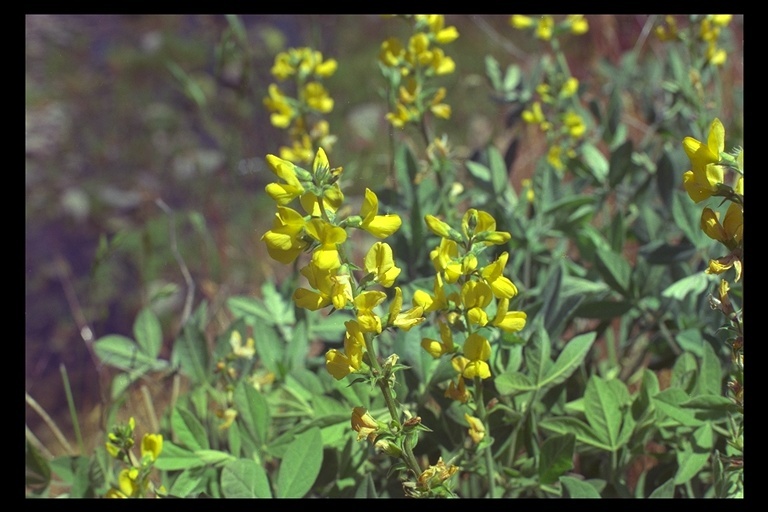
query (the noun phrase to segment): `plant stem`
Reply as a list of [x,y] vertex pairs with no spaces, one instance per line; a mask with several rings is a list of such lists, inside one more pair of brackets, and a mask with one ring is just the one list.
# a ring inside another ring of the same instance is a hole
[[[479,418],[484,424],[486,431],[486,436],[490,437],[490,425],[488,419],[488,412],[485,407],[483,392],[483,381],[479,376],[475,376],[475,386],[477,393],[475,401],[477,409],[477,413]],[[490,442],[485,448],[485,461],[489,488],[488,490],[490,498],[494,498],[496,493],[495,488],[494,462]]]
[[70,455],[75,455],[74,450],[68,442],[63,434],[54,421],[38,403],[27,393],[25,395],[27,404],[35,410],[49,427],[52,431],[57,439]]
[[60,366],[60,373],[61,373],[70,414],[73,428],[81,455],[85,453],[82,437],[79,426],[79,422],[77,417],[77,413],[65,365],[62,363]]

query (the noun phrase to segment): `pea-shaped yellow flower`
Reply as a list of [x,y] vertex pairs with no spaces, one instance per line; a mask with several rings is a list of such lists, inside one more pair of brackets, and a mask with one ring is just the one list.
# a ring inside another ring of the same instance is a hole
[[399,216],[395,214],[378,215],[378,208],[379,204],[377,196],[374,192],[366,187],[365,195],[361,209],[361,215],[362,219],[361,228],[367,231],[374,236],[381,239],[389,236],[396,232],[400,227],[402,222]]
[[359,441],[366,438],[372,443],[374,442],[379,430],[379,426],[375,419],[368,413],[367,409],[360,407],[354,407],[351,417],[351,426],[358,434],[357,440]]
[[271,171],[277,176],[282,179],[285,183],[271,183],[267,185],[265,189],[269,196],[280,205],[286,205],[295,198],[303,194],[305,190],[297,176],[297,171],[296,167],[293,163],[270,154],[265,157]]
[[319,218],[313,218],[310,222],[306,224],[306,233],[314,239],[320,242],[320,246],[313,251],[312,261],[317,268],[325,270],[340,268],[341,264],[337,246],[345,241],[347,237],[346,231],[340,227],[334,226]]
[[291,208],[278,206],[273,223],[272,229],[266,232],[261,238],[265,243],[270,257],[279,262],[285,264],[291,264],[308,245],[302,236],[304,230],[305,222],[303,216]]
[[142,439],[141,448],[142,458],[147,458],[152,461],[156,461],[162,451],[163,445],[163,436],[160,434],[145,434]]
[[724,141],[725,137],[724,128],[720,120],[716,118],[711,124],[706,144],[691,137],[686,137],[683,141],[683,147],[691,163],[692,168],[683,175],[684,186],[690,197],[697,203],[711,196],[717,189],[718,184],[723,182],[724,178],[723,167],[719,165],[720,159],[720,154],[724,149]]
[[484,380],[491,376],[490,368],[487,362],[491,354],[491,349],[489,341],[475,332],[469,335],[464,345],[464,355],[469,362],[465,364],[462,374],[464,378],[471,379],[477,376]]
[[486,430],[484,425],[480,419],[465,413],[464,417],[467,422],[469,426],[468,432],[474,443],[477,444],[485,437]]
[[436,359],[445,354],[453,353],[455,350],[452,333],[449,326],[445,322],[438,320],[438,324],[440,332],[441,342],[430,338],[423,338],[420,345],[434,358]]
[[475,325],[484,326],[488,323],[488,317],[485,309],[490,303],[493,297],[492,289],[489,285],[481,281],[468,281],[461,287],[461,300],[470,322]]

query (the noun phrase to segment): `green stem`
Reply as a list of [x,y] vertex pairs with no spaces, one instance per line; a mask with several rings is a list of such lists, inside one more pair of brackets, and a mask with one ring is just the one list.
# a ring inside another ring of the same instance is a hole
[[366,333],[363,334],[371,366],[377,378],[377,385],[381,390],[391,417],[392,421],[394,421],[400,430],[401,424],[398,409],[394,399],[390,391],[388,383],[382,379],[383,373],[381,366],[378,361],[376,352],[374,348],[373,339],[373,333]]
[[74,431],[81,455],[85,453],[84,445],[78,422],[77,413],[70,384],[68,379],[68,375],[64,364],[60,364],[60,370],[62,377],[63,383]]
[[[488,412],[485,406],[483,392],[484,390],[483,381],[479,376],[475,376],[474,381],[475,387],[477,391],[475,400],[478,418],[482,421],[485,426],[486,432],[486,436],[490,437],[490,425],[488,419]],[[488,489],[489,497],[492,498],[496,497],[495,482],[495,477],[494,473],[495,468],[490,442],[485,448],[485,455],[484,453],[489,488]]]

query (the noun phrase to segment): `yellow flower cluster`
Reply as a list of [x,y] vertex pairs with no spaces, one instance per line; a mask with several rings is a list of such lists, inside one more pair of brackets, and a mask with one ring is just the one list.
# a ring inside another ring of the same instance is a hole
[[[293,301],[300,307],[314,311],[330,306],[337,310],[352,309],[356,317],[346,322],[346,327],[343,350],[331,349],[326,354],[326,368],[334,378],[340,379],[353,372],[361,370],[368,339],[379,334],[386,328],[393,327],[407,330],[424,320],[423,308],[416,306],[402,312],[403,297],[400,288],[396,287],[394,297],[389,307],[389,315],[384,319],[378,315],[377,309],[388,297],[383,291],[366,289],[377,284],[384,288],[391,288],[401,271],[395,264],[392,248],[385,242],[377,241],[369,249],[364,259],[362,279],[358,280],[351,270],[356,267],[346,260],[342,248],[347,238],[347,228],[362,229],[379,240],[394,234],[403,223],[397,214],[380,215],[378,197],[372,190],[367,188],[359,214],[341,219],[337,214],[344,197],[337,183],[343,168],[331,169],[325,152],[321,147],[316,153],[311,172],[273,155],[268,155],[266,159],[275,175],[283,181],[268,184],[265,191],[278,203],[273,227],[262,236],[270,257],[284,264],[291,264],[304,251],[311,252],[311,261],[298,271],[305,277],[309,287],[295,289]],[[307,215],[286,206],[297,198]]]
[[[106,493],[106,497],[111,498],[145,497],[149,492],[151,485],[149,474],[154,463],[161,454],[163,446],[163,436],[159,434],[145,434],[142,439],[141,446],[141,459],[136,461],[131,451],[133,444],[133,434],[135,427],[135,419],[131,417],[127,425],[117,426],[108,434],[108,439],[105,445],[107,452],[114,458],[130,464],[127,468],[122,469],[118,475],[116,488],[112,488]],[[163,492],[161,487],[157,492]]]
[[525,15],[512,15],[509,20],[510,25],[517,29],[522,30],[532,29],[536,38],[546,41],[551,40],[556,34],[563,33],[570,33],[576,35],[581,35],[587,32],[589,28],[588,22],[583,15],[567,15],[565,19],[556,25],[554,18],[550,15],[546,15],[536,18]]
[[454,41],[459,35],[457,29],[452,26],[445,27],[444,15],[413,15],[414,33],[405,46],[399,39],[392,37],[383,42],[380,50],[379,59],[385,68],[390,70],[396,86],[397,93],[393,106],[393,111],[387,114],[387,118],[394,127],[401,128],[410,123],[419,123],[427,110],[435,116],[444,119],[450,118],[451,107],[443,101],[446,95],[446,89],[442,87],[435,89],[427,86],[427,78],[454,73],[455,63],[451,57],[447,56],[440,46]]
[[295,97],[289,95],[275,83],[270,84],[264,104],[271,113],[270,120],[273,126],[288,130],[291,140],[291,145],[280,148],[281,157],[292,162],[309,164],[312,160],[316,147],[323,146],[330,149],[336,139],[330,134],[327,120],[312,120],[311,117],[331,112],[334,106],[334,102],[321,80],[333,75],[338,67],[335,59],[324,60],[321,52],[304,47],[291,49],[276,56],[271,72],[278,81],[293,80],[296,92]]
[[[460,232],[432,215],[426,215],[425,220],[429,229],[441,239],[440,244],[430,254],[436,273],[432,294],[418,289],[414,294],[414,304],[422,307],[425,313],[442,313],[437,321],[441,339],[422,338],[421,346],[436,359],[444,355],[452,355],[452,365],[458,374],[456,383],[450,381],[446,396],[464,403],[470,398],[466,388],[465,379],[486,379],[492,376],[488,363],[491,353],[491,343],[478,330],[487,326],[495,327],[507,332],[517,332],[525,326],[527,316],[523,311],[509,311],[509,302],[519,291],[512,281],[503,274],[509,255],[504,251],[493,261],[483,267],[479,266],[478,256],[487,246],[504,244],[512,237],[509,233],[496,230],[496,221],[488,212],[470,209],[463,215]],[[454,344],[453,330],[468,332],[461,350]],[[495,301],[495,313],[492,318],[485,310]],[[454,287],[454,291],[449,291],[447,287]]]
[[[725,146],[725,130],[720,120],[716,118],[711,124],[706,143],[687,136],[683,141],[683,147],[691,163],[691,169],[685,172],[683,176],[684,187],[691,199],[697,203],[714,196],[724,197],[731,201],[721,224],[720,213],[709,207],[704,207],[701,218],[701,228],[706,235],[724,245],[730,251],[726,256],[710,261],[707,273],[720,274],[733,267],[736,272],[736,282],[740,279],[742,271],[743,215],[743,150],[739,151],[736,157],[724,152]],[[733,188],[725,184],[726,167],[734,168],[737,176]]]
[[[717,66],[723,65],[727,59],[727,54],[725,50],[718,46],[718,42],[722,28],[727,26],[732,20],[733,15],[708,15],[704,16],[696,16],[692,19],[701,18],[691,26],[691,30],[696,32],[691,36],[706,45],[705,52],[705,57],[707,62],[712,65]],[[671,41],[683,41],[688,39],[685,32],[681,31],[675,18],[668,14],[664,19],[664,24],[655,27],[654,31],[658,39],[664,42]]]

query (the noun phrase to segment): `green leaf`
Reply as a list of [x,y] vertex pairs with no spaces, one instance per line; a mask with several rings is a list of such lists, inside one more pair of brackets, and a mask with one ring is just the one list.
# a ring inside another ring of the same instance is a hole
[[574,434],[579,442],[585,444],[607,451],[612,451],[612,448],[603,442],[598,436],[593,428],[577,418],[562,416],[564,417],[553,417],[545,418],[540,421],[539,425],[542,429],[560,434],[566,434],[570,433]]
[[657,191],[667,209],[670,209],[672,202],[672,194],[675,189],[674,182],[675,184],[674,177],[675,170],[670,157],[667,151],[664,151],[660,157],[656,165],[656,177]]
[[294,368],[304,368],[309,348],[309,340],[307,322],[306,320],[300,320],[294,327],[291,340],[286,344],[284,356],[284,363],[287,372]]
[[195,455],[206,465],[214,465],[216,466],[224,464],[232,460],[235,460],[235,457],[229,453],[217,450],[205,449],[195,450]]
[[699,395],[679,404],[680,407],[688,409],[692,409],[704,411],[725,412],[736,412],[740,411],[740,407],[730,399],[721,395]]
[[465,165],[470,174],[483,185],[484,184],[490,188],[492,187],[491,180],[491,170],[484,165],[479,163],[472,160],[466,160]]
[[507,166],[503,156],[496,146],[490,145],[487,150],[491,174],[491,181],[493,192],[499,198],[508,186],[508,182],[509,176]]
[[678,469],[674,478],[674,484],[679,485],[684,483],[695,477],[707,464],[710,455],[709,451],[679,450],[677,454]]
[[534,390],[538,388],[525,374],[515,371],[516,372],[505,373],[498,376],[495,380],[495,385],[499,394],[503,396],[513,396],[520,393]]
[[698,381],[697,382],[697,388],[698,394],[705,395],[722,395],[722,371],[720,361],[711,344],[706,342],[703,345],[703,352]]
[[595,340],[596,336],[596,332],[589,332],[576,336],[568,341],[563,350],[557,358],[554,364],[548,370],[544,378],[538,382],[538,386],[543,389],[562,383],[581,365]]
[[502,87],[501,70],[498,61],[490,55],[486,55],[485,60],[485,64],[486,74],[488,77],[494,90],[497,91],[501,91]]
[[655,407],[667,416],[685,426],[698,426],[702,424],[702,421],[695,418],[693,410],[689,409],[682,409],[681,404],[688,401],[689,397],[687,393],[679,388],[675,387],[666,389],[658,393],[652,400]]
[[597,247],[596,252],[597,258],[596,267],[609,286],[624,296],[628,296],[630,288],[631,266],[623,256],[608,249],[601,247]]
[[370,472],[368,472],[363,480],[360,484],[355,491],[354,498],[365,498],[374,499],[379,497],[376,491],[374,482],[372,476]]
[[689,294],[699,295],[707,289],[713,282],[717,280],[717,276],[704,273],[705,272],[698,272],[679,280],[669,286],[661,292],[661,296],[682,300]]
[[604,183],[608,175],[609,169],[609,165],[608,161],[602,153],[594,145],[587,143],[582,148],[582,154],[586,165],[588,169],[597,182],[601,184]]
[[563,498],[601,498],[601,496],[597,490],[589,483],[574,477],[566,476],[561,476],[559,480],[563,488]]
[[610,158],[610,162],[608,176],[608,180],[610,188],[615,188],[624,178],[633,166],[632,159],[633,144],[631,138],[617,148],[613,149]]
[[173,345],[174,360],[178,360],[183,373],[192,379],[195,384],[202,384],[208,381],[210,377],[208,373],[209,364],[208,361],[208,349],[205,336],[191,320],[186,323],[180,336]]
[[173,471],[204,466],[206,463],[194,452],[181,447],[170,441],[163,441],[163,449],[160,455],[154,463],[155,467],[161,470]]
[[220,482],[222,493],[226,498],[272,498],[271,490],[267,474],[263,467],[258,464],[254,461],[249,459],[238,459],[226,463],[222,469]]
[[194,496],[205,490],[207,482],[206,467],[199,467],[187,469],[181,472],[176,478],[168,491],[169,495],[176,497],[183,498]]
[[649,496],[649,498],[674,498],[675,484],[674,479],[669,479],[654,490]]
[[139,349],[139,346],[131,339],[121,335],[108,335],[94,341],[93,346],[95,352],[100,361],[106,365],[126,371],[141,367],[145,369],[144,372],[148,369],[160,370],[167,366],[166,362],[149,356]]
[[162,331],[160,322],[154,312],[149,308],[143,308],[140,312],[135,321],[133,327],[134,336],[142,352],[147,355],[149,359],[155,359],[159,354],[162,344]]
[[30,487],[36,495],[40,495],[47,489],[51,479],[51,468],[47,461],[33,444],[26,440],[25,457],[25,482],[26,486]]
[[242,296],[231,296],[226,301],[227,307],[236,318],[241,317],[256,317],[261,319],[272,325],[275,320],[270,313],[262,304],[258,299],[252,297]]
[[532,378],[534,383],[537,387],[547,373],[552,363],[550,356],[551,348],[549,335],[545,329],[539,327],[529,343],[525,348],[525,353],[526,365],[530,378]]
[[622,316],[633,308],[633,303],[630,301],[598,300],[582,304],[577,308],[574,314],[576,317],[602,320],[606,320]]
[[251,385],[245,381],[241,381],[236,388],[234,392],[234,401],[238,414],[237,421],[242,422],[245,427],[246,431],[259,449],[267,443],[267,431],[270,420],[270,415],[268,405],[264,396],[260,393]]
[[174,438],[182,445],[192,450],[208,449],[210,447],[205,427],[202,424],[190,411],[179,406],[173,409],[171,417],[171,425],[174,434]]
[[688,196],[686,192],[679,191],[673,196],[672,207],[672,213],[674,221],[687,237],[697,248],[701,248],[709,246],[711,241],[702,231],[700,226],[701,212],[701,208],[694,203]]
[[623,406],[627,403],[629,396],[625,383],[615,379],[607,381],[596,375],[592,375],[587,385],[584,396],[585,400],[585,415],[589,424],[594,428],[598,437],[614,451],[620,447],[619,436],[623,419]]
[[320,429],[314,428],[296,436],[286,451],[281,463],[277,480],[277,497],[284,498],[303,498],[311,488],[320,472],[323,456],[323,447]]
[[573,467],[573,457],[574,453],[576,436],[571,433],[556,435],[549,438],[542,444],[538,471],[540,484],[551,484],[557,481],[560,476]]

